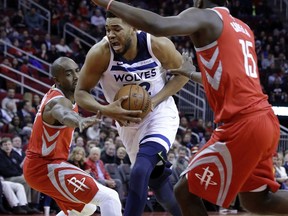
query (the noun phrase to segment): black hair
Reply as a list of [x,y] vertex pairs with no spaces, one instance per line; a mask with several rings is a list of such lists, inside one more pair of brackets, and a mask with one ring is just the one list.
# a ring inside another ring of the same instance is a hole
[[106,14],[106,18],[116,18],[117,16],[112,13],[113,12],[107,11]]
[[69,60],[69,58],[67,57],[59,57],[59,58],[55,60],[52,64],[51,69],[51,73],[53,77],[56,77],[59,73],[59,72],[64,70],[63,66],[61,65],[65,62]]

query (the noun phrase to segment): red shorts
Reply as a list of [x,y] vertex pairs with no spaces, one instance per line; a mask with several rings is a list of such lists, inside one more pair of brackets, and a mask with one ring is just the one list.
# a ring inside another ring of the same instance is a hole
[[276,192],[280,185],[274,181],[272,157],[277,148],[280,134],[279,122],[272,110],[267,113],[262,113],[255,116],[239,120],[237,122],[225,124],[214,131],[211,138],[197,154],[193,158],[188,167],[184,173],[187,173],[189,188],[190,192],[210,202],[227,208],[239,192],[246,192],[254,190],[266,185],[271,191]]
[[99,190],[94,179],[88,174],[75,166],[70,164],[66,162],[58,162],[48,163],[47,161],[40,159],[32,159],[26,158],[24,164],[24,176],[27,182],[32,188],[45,194],[49,196],[55,200],[60,208],[67,214],[67,210],[75,210],[81,212],[85,205],[91,201],[95,196],[98,190]]

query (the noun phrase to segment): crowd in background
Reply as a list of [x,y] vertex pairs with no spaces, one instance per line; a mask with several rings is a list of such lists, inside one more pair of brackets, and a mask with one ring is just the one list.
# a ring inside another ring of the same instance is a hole
[[[0,39],[6,43],[10,44],[38,57],[38,58],[51,63],[60,56],[68,56],[75,60],[79,65],[83,64],[88,48],[77,37],[62,39],[64,23],[71,23],[99,40],[105,35],[105,10],[94,5],[88,0],[36,0],[36,2],[51,12],[51,34],[47,34],[45,24],[35,8],[24,10],[12,9],[12,16],[2,15],[0,22]],[[36,193],[28,187],[23,178],[22,164],[34,120],[41,98],[38,94],[27,92],[23,95],[19,95],[19,85],[0,78],[0,98],[1,102],[0,115],[0,131],[1,135],[0,150],[0,173],[3,191],[10,187],[4,185],[6,181],[17,183],[17,190],[25,190],[25,198],[17,196],[16,189],[9,195],[3,193],[10,210],[16,214],[21,213],[33,214],[46,205],[52,205],[48,197]],[[258,57],[258,62],[263,90],[269,97],[270,102],[276,105],[288,103],[288,64],[286,58],[288,54],[288,33],[284,27],[280,17],[271,12],[266,1],[257,0],[251,1],[243,0],[241,1],[231,1],[230,6],[231,13],[248,23],[254,32],[256,40],[255,44]],[[121,140],[118,135],[112,119],[103,117],[103,122],[92,126],[81,133],[76,129],[71,146],[71,154],[68,160],[89,173],[97,180],[108,187],[115,188],[119,194],[121,200],[124,205],[129,185],[129,178],[115,174],[115,169],[105,164],[116,164],[117,169],[124,164],[131,164]],[[180,112],[180,126],[174,144],[167,156],[173,170],[171,181],[175,184],[179,178],[179,174],[185,169],[190,159],[209,138],[213,130],[213,122],[205,122],[201,119],[197,119]],[[132,1],[131,3],[140,7],[152,10],[162,15],[175,15],[193,4],[193,0],[151,0],[149,1]],[[15,57],[1,56],[1,63],[35,77],[40,76],[29,71],[28,62],[45,71],[45,66],[38,62],[29,58],[14,48],[7,51]],[[288,154],[278,153],[275,157],[275,180],[281,183],[281,188],[286,189],[287,171],[284,166],[288,161]],[[182,37],[171,37],[172,41],[180,52],[187,51],[195,58],[193,46],[188,38]],[[101,166],[101,171],[97,170],[93,164],[98,161]],[[4,211],[1,198],[0,200],[0,213]],[[4,52],[4,47],[0,40],[0,51]],[[5,68],[1,67],[1,72],[5,73]],[[8,172],[12,170],[16,172]]]

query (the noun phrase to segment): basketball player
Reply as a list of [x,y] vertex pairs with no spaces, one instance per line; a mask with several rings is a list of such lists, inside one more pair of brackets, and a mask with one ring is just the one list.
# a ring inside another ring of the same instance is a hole
[[[91,48],[87,55],[85,62],[81,70],[75,93],[75,99],[80,106],[90,111],[95,113],[99,110],[104,115],[112,118],[117,121],[116,125],[120,136],[126,149],[133,166],[131,173],[129,191],[124,213],[125,216],[140,216],[144,209],[147,198],[147,191],[148,185],[154,192],[159,203],[174,216],[181,215],[181,212],[173,193],[173,189],[168,177],[172,172],[166,165],[166,153],[170,148],[175,138],[179,123],[179,117],[176,105],[171,95],[179,91],[188,80],[186,77],[177,75],[167,81],[165,69],[176,68],[180,66],[182,62],[181,54],[175,49],[174,44],[168,39],[163,37],[158,38],[144,32],[138,32],[132,27],[110,13],[107,13],[106,28],[106,32],[107,36]],[[117,91],[126,84],[138,84],[147,90],[150,94],[154,110],[147,115],[140,123],[138,116],[140,111],[134,111],[136,115],[131,116],[121,106],[121,101],[112,102]],[[109,105],[102,105],[95,100],[89,92],[99,81]]]
[[[188,169],[184,172],[183,177],[177,184],[175,192],[183,214],[188,216],[195,215],[199,216],[207,214],[200,197],[216,204],[227,208],[239,192],[242,204],[249,211],[260,214],[288,214],[288,192],[276,192],[280,186],[274,180],[272,165],[272,156],[277,147],[279,136],[279,123],[267,100],[267,96],[262,93],[259,77],[253,32],[246,24],[230,15],[229,11],[225,6],[226,0],[194,0],[194,8],[189,8],[177,16],[163,17],[149,11],[135,8],[113,0],[92,0],[97,4],[104,7],[136,28],[152,33],[158,36],[183,35],[189,35],[196,49],[198,62],[202,76],[202,80],[209,103],[215,114],[215,123],[225,123],[216,129],[211,138],[202,150],[198,152],[189,165]],[[186,67],[185,74],[194,79],[196,75],[193,67],[188,72]]]
[[79,69],[76,63],[72,59],[65,57],[59,57],[52,65],[52,75],[56,83],[43,98],[33,126],[33,131],[29,143],[26,158],[24,164],[24,175],[27,182],[34,189],[52,197],[57,203],[62,211],[56,215],[61,216],[67,215],[72,216],[80,215],[83,216],[92,215],[96,209],[96,205],[99,205],[101,209],[101,215],[112,216],[117,216],[121,215],[121,204],[117,192],[98,183],[87,173],[73,165],[67,163],[70,145],[74,128],[79,127],[81,132],[85,128],[95,123],[99,122],[99,115],[86,118],[83,118],[78,115],[78,108],[74,101],[74,92],[78,78]]

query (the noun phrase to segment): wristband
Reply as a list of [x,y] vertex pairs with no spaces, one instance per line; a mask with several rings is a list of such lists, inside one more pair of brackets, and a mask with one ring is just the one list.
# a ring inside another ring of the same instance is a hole
[[107,5],[106,10],[108,11],[111,5],[111,3],[115,0],[110,0]]

